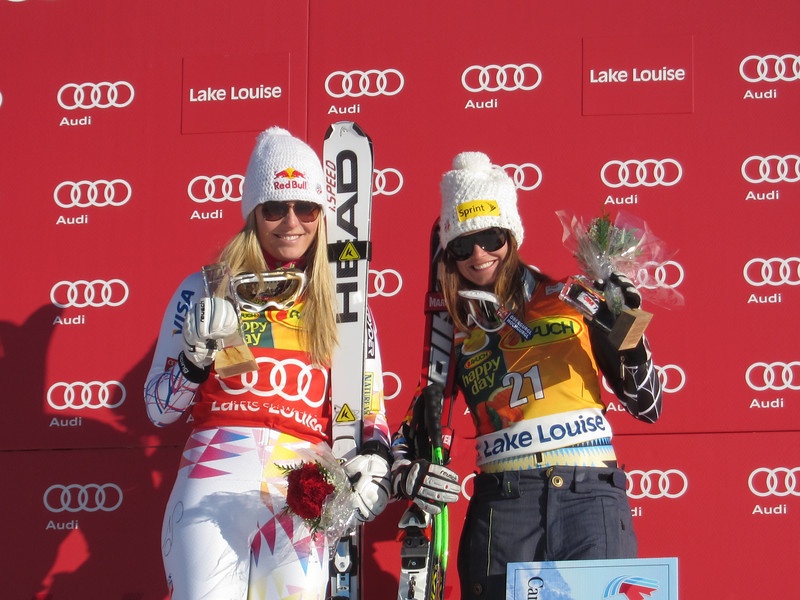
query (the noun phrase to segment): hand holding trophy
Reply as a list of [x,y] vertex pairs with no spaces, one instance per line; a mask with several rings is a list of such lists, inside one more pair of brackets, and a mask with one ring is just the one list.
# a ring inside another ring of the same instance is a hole
[[214,363],[217,374],[223,378],[258,370],[258,365],[252,352],[244,341],[241,324],[241,317],[233,286],[232,278],[229,267],[225,261],[201,267],[206,296],[212,298],[222,298],[228,301],[235,308],[238,325],[230,334],[218,340],[214,340],[218,350],[214,356]]
[[583,270],[583,274],[573,276],[568,279],[560,295],[561,299],[581,311],[588,321],[606,331],[612,344],[619,350],[631,349],[638,344],[647,326],[652,318],[652,314],[641,309],[641,295],[636,285],[640,273],[646,273],[645,265],[656,264],[663,259],[664,250],[662,242],[656,238],[645,224],[621,213],[613,223],[607,213],[591,220],[587,226],[574,216],[570,217],[563,211],[556,211],[564,229],[562,240],[567,248],[571,250]]

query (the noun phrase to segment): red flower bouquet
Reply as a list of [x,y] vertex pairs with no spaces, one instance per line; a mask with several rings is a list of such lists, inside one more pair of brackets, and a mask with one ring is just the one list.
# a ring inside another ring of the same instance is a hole
[[288,486],[285,506],[282,512],[291,515],[295,515],[302,519],[314,536],[322,532],[330,543],[347,535],[354,530],[356,525],[354,500],[350,482],[342,467],[326,443],[321,443],[316,446],[299,452],[301,462],[290,466],[279,466],[286,476]]
[[287,509],[306,521],[312,531],[319,531],[324,503],[335,490],[335,486],[329,481],[330,477],[326,469],[316,462],[312,463],[306,462],[297,467],[289,468],[287,474],[288,485],[287,500]]

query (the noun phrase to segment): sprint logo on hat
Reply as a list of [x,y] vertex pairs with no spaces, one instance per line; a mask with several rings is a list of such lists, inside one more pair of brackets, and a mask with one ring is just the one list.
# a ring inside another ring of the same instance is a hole
[[463,222],[471,218],[482,216],[491,216],[500,217],[500,212],[499,207],[497,202],[493,200],[474,200],[459,204],[457,208],[457,216],[459,221]]

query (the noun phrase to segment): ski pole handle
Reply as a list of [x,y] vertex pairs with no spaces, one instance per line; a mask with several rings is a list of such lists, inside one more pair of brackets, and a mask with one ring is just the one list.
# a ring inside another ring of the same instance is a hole
[[[442,429],[441,420],[443,408],[443,389],[441,385],[434,383],[425,387],[422,392],[424,404],[426,428],[432,449],[432,463],[439,465],[444,465],[444,457],[442,445]],[[449,513],[447,504],[444,504],[440,513],[434,516],[434,553],[439,559],[442,569],[442,578],[446,571],[449,551]],[[440,583],[442,587],[440,591],[443,591],[443,579]]]
[[[422,392],[424,398],[425,420],[428,435],[433,451],[434,456],[431,458],[436,459],[437,449],[441,459],[443,460],[442,445],[442,431],[441,420],[443,408],[443,390],[440,384],[432,384],[425,387]],[[443,464],[439,462],[435,464]]]

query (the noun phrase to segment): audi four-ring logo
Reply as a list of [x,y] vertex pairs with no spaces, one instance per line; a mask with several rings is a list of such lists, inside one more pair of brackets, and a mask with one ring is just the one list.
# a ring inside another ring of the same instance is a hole
[[[288,401],[301,401],[310,407],[316,408],[322,405],[326,398],[325,392],[327,388],[328,374],[324,368],[308,365],[296,359],[277,360],[273,358],[261,356],[256,358],[257,363],[272,365],[267,375],[265,369],[242,374],[240,380],[242,387],[231,387],[229,383],[220,378],[219,382],[223,390],[230,395],[239,395],[247,393],[266,398],[276,396]],[[319,397],[312,398],[308,395],[312,388],[313,379],[323,377],[324,383],[315,387],[320,393]],[[296,389],[296,393],[289,393],[291,389]]]
[[335,71],[328,75],[325,82],[326,92],[332,97],[337,98],[350,97],[354,98],[363,96],[372,97],[381,95],[393,96],[399,93],[404,85],[404,78],[401,72],[395,69],[379,70],[372,69],[364,71],[355,70],[347,72],[343,71]]
[[126,389],[120,381],[95,381],[85,382],[78,381],[72,382],[58,382],[50,386],[47,392],[47,403],[56,410],[77,409],[83,409],[116,408],[123,404],[126,398]]
[[773,391],[791,390],[796,391],[800,390],[800,361],[793,361],[788,363],[780,362],[774,362],[770,363],[762,362],[757,362],[750,365],[746,371],[745,375],[745,379],[749,387],[756,391],[775,390]]
[[56,204],[63,208],[77,207],[82,208],[92,206],[121,206],[128,202],[132,195],[131,185],[123,179],[114,179],[112,180],[97,180],[93,181],[83,180],[75,182],[71,181],[61,182],[54,190],[53,197]]
[[483,66],[473,65],[462,71],[461,82],[465,90],[475,93],[483,91],[491,92],[506,91],[530,91],[539,86],[542,80],[542,71],[537,65],[530,63],[525,63],[520,65],[512,64],[498,65],[494,64]]
[[213,202],[236,201],[241,200],[244,177],[238,173],[230,176],[220,175],[215,175],[211,176],[201,175],[194,178],[189,182],[187,189],[187,193],[192,200],[197,203]]
[[58,105],[67,110],[99,108],[120,108],[128,106],[133,100],[135,94],[133,86],[124,80],[115,82],[102,82],[94,83],[88,82],[79,84],[69,83],[62,86],[58,92]]
[[682,167],[677,160],[670,158],[659,160],[654,159],[636,160],[612,160],[604,164],[601,170],[601,179],[606,186],[611,188],[644,186],[645,187],[665,186],[669,187],[678,183],[682,176]]
[[110,306],[114,307],[122,305],[128,299],[129,291],[127,284],[119,279],[104,280],[97,279],[93,280],[60,281],[51,288],[50,297],[52,304],[60,308],[76,307],[77,308]]
[[682,266],[678,263],[671,260],[659,263],[654,261],[645,261],[639,268],[636,274],[635,278],[639,287],[650,290],[662,288],[673,289],[677,288],[684,280],[684,271]]
[[742,78],[749,82],[771,82],[800,80],[800,57],[793,54],[778,55],[770,54],[763,56],[751,55],[744,58],[739,65],[739,71]]
[[751,492],[755,495],[760,497],[773,496],[783,497],[791,495],[796,496],[800,496],[800,489],[798,489],[798,473],[800,473],[800,467],[795,467],[790,469],[785,467],[779,467],[772,469],[762,467],[752,471],[748,479],[748,485]]
[[759,287],[767,285],[776,286],[784,284],[793,286],[800,285],[800,257],[793,257],[785,258],[773,257],[768,259],[760,258],[753,258],[746,263],[743,269],[744,279],[752,286]]
[[536,189],[542,183],[542,171],[538,166],[532,163],[524,163],[519,165],[513,164],[507,164],[502,167],[513,180],[516,188],[523,191],[530,191]]
[[403,282],[402,277],[399,272],[393,269],[375,270],[369,270],[370,282],[368,297],[374,297],[378,296],[391,297],[396,295],[402,288]]
[[380,170],[374,170],[373,175],[373,190],[375,195],[382,195],[391,196],[396,194],[402,189],[404,181],[402,174],[397,169],[391,168]]
[[82,511],[89,512],[95,512],[99,511],[110,512],[117,510],[123,502],[123,492],[118,485],[111,483],[95,484],[80,485],[76,484],[64,485],[56,484],[51,486],[44,492],[43,503],[47,510],[54,513],[69,512],[74,513]]
[[775,155],[761,156],[750,156],[742,163],[741,173],[744,179],[751,183],[777,183],[781,182],[794,183],[800,181],[800,156],[791,154],[784,156]]
[[688,477],[678,469],[669,469],[665,471],[655,470],[644,471],[640,470],[634,470],[627,472],[627,493],[630,498],[635,499],[648,498],[652,499],[663,498],[678,498],[685,494],[688,489]]

